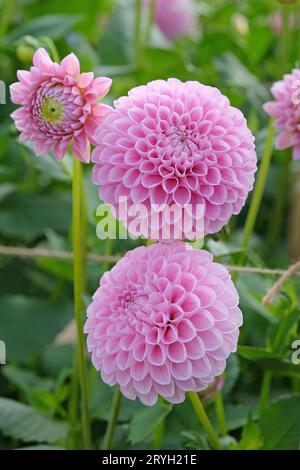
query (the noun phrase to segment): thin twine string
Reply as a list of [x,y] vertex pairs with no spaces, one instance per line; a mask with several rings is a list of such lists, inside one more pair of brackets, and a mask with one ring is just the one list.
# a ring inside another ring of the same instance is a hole
[[[283,286],[291,277],[300,275],[300,260],[295,263],[285,270],[281,269],[274,269],[264,268],[245,266],[225,265],[228,270],[232,272],[245,273],[255,273],[265,275],[270,275],[281,276],[274,284],[263,298],[261,302],[265,305],[272,303],[276,296]],[[33,248],[0,246],[0,255],[24,257],[32,258],[45,257],[54,259],[69,260],[73,260],[73,254],[71,251],[51,250],[44,248]],[[87,260],[98,263],[113,263],[119,260],[122,256],[114,255],[116,256],[99,255],[92,253],[87,253]]]

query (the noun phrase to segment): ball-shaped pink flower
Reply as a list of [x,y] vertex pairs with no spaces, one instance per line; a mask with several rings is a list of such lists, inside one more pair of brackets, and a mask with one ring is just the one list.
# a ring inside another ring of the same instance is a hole
[[[204,206],[204,234],[210,234],[219,231],[233,214],[238,214],[243,206],[249,192],[253,186],[256,167],[256,154],[254,148],[254,139],[241,112],[230,105],[229,100],[216,88],[206,86],[195,81],[182,82],[176,79],[165,80],[157,80],[131,90],[127,96],[119,98],[115,103],[115,109],[105,117],[100,128],[94,135],[98,144],[92,155],[92,160],[95,164],[93,174],[93,182],[101,186],[98,194],[102,200],[113,205],[118,218],[122,218],[119,208],[119,199],[126,196],[129,207],[139,203],[143,204],[147,209],[149,220],[153,205],[174,206],[181,208],[190,207],[189,212],[192,218],[193,229],[196,233],[197,217],[196,206]],[[145,230],[144,237],[165,239],[161,235],[164,226],[163,222],[157,227],[158,235],[154,237]],[[190,238],[182,225],[182,238]],[[149,228],[152,222],[145,224],[145,215],[140,224]],[[127,225],[135,218],[127,215]],[[165,221],[171,226],[173,221]]]
[[[197,19],[195,4],[193,0],[156,0],[155,9],[155,21],[158,27],[168,39],[172,40],[189,35],[196,30]],[[144,5],[149,7],[150,0],[144,0]]]
[[242,315],[238,305],[239,297],[228,272],[223,266],[212,261],[212,254],[203,250],[194,250],[183,242],[174,242],[167,244],[160,243],[147,247],[139,247],[127,253],[110,271],[105,273],[88,309],[88,318],[85,325],[85,331],[88,335],[87,342],[94,366],[101,374],[102,380],[110,385],[118,384],[122,393],[129,399],[139,398],[145,405],[152,406],[157,400],[158,394],[174,404],[184,401],[186,391],[202,391],[218,376],[224,371],[227,359],[231,352],[236,351],[239,332],[239,327],[242,323]]
[[90,143],[94,143],[93,135],[100,121],[110,108],[104,104],[100,104],[96,101],[107,94],[111,85],[111,79],[104,77],[95,78],[93,73],[80,73],[80,65],[76,56],[71,54],[64,58],[60,64],[53,62],[46,51],[40,47],[35,53],[33,59],[33,65],[29,71],[18,71],[17,76],[19,81],[11,85],[10,89],[12,102],[22,106],[11,114],[15,122],[17,129],[21,132],[19,140],[35,142],[36,155],[42,155],[52,150],[57,161],[62,159],[71,145],[74,156],[84,162],[90,162]]
[[300,69],[294,69],[291,74],[284,75],[283,79],[274,83],[271,89],[272,94],[276,100],[268,102],[264,105],[264,109],[268,115],[275,118],[275,127],[281,130],[276,140],[276,148],[280,150],[292,147],[293,149],[293,158],[296,160],[300,159],[300,76]]

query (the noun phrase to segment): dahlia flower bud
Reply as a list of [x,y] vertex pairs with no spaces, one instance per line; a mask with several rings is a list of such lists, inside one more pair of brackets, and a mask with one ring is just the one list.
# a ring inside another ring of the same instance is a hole
[[76,56],[71,54],[64,58],[59,65],[52,61],[45,49],[39,48],[33,56],[33,65],[29,71],[18,71],[17,76],[19,81],[11,85],[10,89],[12,102],[22,106],[11,114],[20,135],[20,140],[34,142],[36,155],[42,155],[52,150],[57,161],[62,159],[71,144],[74,156],[84,162],[90,162],[90,143],[94,144],[93,134],[100,121],[110,108],[103,104],[99,104],[97,100],[104,97],[108,92],[111,85],[111,79],[104,77],[99,77],[95,79],[93,73],[80,73],[80,65]]
[[222,374],[214,379],[214,381],[203,391],[199,393],[202,402],[203,401],[209,401],[214,398],[215,398],[216,394],[223,388],[225,382],[224,377],[225,379],[225,374]]
[[293,147],[293,158],[296,160],[300,159],[300,132],[299,128],[300,80],[300,69],[294,69],[291,74],[284,75],[283,79],[277,82],[272,86],[271,91],[275,99],[276,100],[265,103],[263,107],[268,115],[275,118],[275,127],[280,129],[275,145],[278,150]]
[[213,262],[211,253],[203,250],[195,250],[183,242],[174,242],[170,244],[159,243],[148,247],[139,247],[127,253],[110,271],[105,273],[88,309],[88,318],[85,324],[85,331],[88,335],[87,339],[88,349],[92,354],[93,365],[101,374],[103,381],[112,386],[118,384],[122,393],[129,399],[139,398],[142,403],[149,406],[154,405],[160,395],[170,402],[177,403],[184,401],[186,391],[203,391],[224,371],[227,357],[236,350],[240,327],[242,323],[242,315],[238,305],[238,294],[227,270],[220,264]]
[[[216,88],[203,85],[195,81],[182,82],[176,79],[157,80],[131,90],[127,96],[119,98],[115,103],[115,109],[106,115],[95,136],[97,146],[92,155],[92,160],[95,164],[93,174],[93,182],[101,186],[98,194],[103,201],[112,205],[118,218],[123,220],[126,227],[131,231],[131,222],[140,221],[140,231],[143,236],[154,239],[168,239],[163,234],[181,230],[176,239],[193,239],[217,232],[225,225],[233,214],[238,214],[244,205],[248,194],[252,190],[256,168],[256,154],[254,148],[254,138],[247,126],[246,120],[240,111],[230,106],[228,99]],[[190,218],[188,227],[178,224],[178,219],[167,218],[167,210],[171,207],[182,209]],[[120,198],[126,198],[127,208],[142,204],[146,211],[141,215],[130,215],[130,211],[120,208]],[[161,220],[154,227],[153,220],[153,205],[162,216]],[[204,230],[198,234],[198,221],[201,216],[199,208],[203,208]],[[197,235],[193,238],[191,232]]]
[[[172,40],[189,35],[196,30],[197,24],[195,6],[193,0],[156,0],[155,9],[155,22],[158,27],[168,39]],[[144,0],[144,5],[149,7],[150,0]]]

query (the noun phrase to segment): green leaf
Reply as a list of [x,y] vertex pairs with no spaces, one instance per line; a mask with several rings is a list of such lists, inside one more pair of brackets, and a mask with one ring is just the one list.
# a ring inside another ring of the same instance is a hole
[[149,408],[145,408],[141,411],[135,415],[130,424],[129,440],[133,445],[138,443],[146,439],[153,431],[160,422],[171,412],[172,408],[171,404],[162,403],[158,402],[155,406]]
[[[243,427],[247,422],[250,413],[252,413],[255,417],[257,413],[255,409],[253,410],[249,405],[235,404],[227,404],[225,407],[225,414],[227,427],[229,431],[232,431]],[[209,413],[209,417],[213,425],[217,428],[217,421],[215,415],[215,411]]]
[[236,445],[232,445],[231,448],[233,450],[257,450],[261,448],[263,444],[261,433],[259,426],[253,421],[251,414],[250,414],[246,425],[243,429],[241,438],[240,442]]
[[17,193],[11,195],[3,200],[0,206],[0,233],[6,236],[29,240],[42,235],[50,228],[60,232],[68,232],[71,222],[71,201],[69,195],[49,194],[37,194]]
[[0,430],[4,435],[27,442],[42,442],[52,444],[66,438],[68,431],[68,423],[56,421],[44,415],[39,413],[33,408],[10,399],[4,398],[0,398]]
[[68,370],[72,367],[74,358],[74,346],[71,344],[67,344],[65,345],[51,345],[45,348],[41,356],[40,363],[41,370],[46,374],[52,377],[57,378],[62,370]]
[[282,354],[276,353],[263,348],[254,347],[246,346],[238,346],[238,354],[242,357],[250,361],[254,362],[260,367],[265,370],[269,370],[278,375],[300,378],[300,370],[299,366],[292,363],[286,359],[284,357]]
[[6,365],[1,368],[3,376],[21,390],[25,392],[29,390],[37,389],[44,390],[52,390],[54,387],[54,381],[48,378],[40,377],[36,374],[30,370],[22,369],[16,366],[12,365]]
[[265,359],[267,360],[262,360],[258,362],[258,365],[263,369],[271,371],[275,374],[287,377],[291,377],[295,378],[300,379],[300,370],[299,365],[295,364],[292,363],[287,360],[285,360],[273,359],[269,360]]
[[223,80],[230,86],[236,88],[240,88],[245,94],[252,105],[259,109],[264,102],[268,99],[268,93],[265,87],[255,75],[240,61],[236,55],[231,52],[226,52],[222,56],[215,59],[216,68],[222,75]]
[[16,295],[10,296],[2,297],[1,302],[0,329],[1,335],[1,339],[6,342],[8,360],[14,360],[22,364],[26,363],[43,351],[45,347],[52,342],[54,338],[68,322],[72,315],[72,310],[71,305],[63,303],[54,303],[46,299],[32,298]]
[[280,319],[279,324],[273,327],[271,332],[270,343],[272,350],[278,353],[283,353],[288,343],[290,336],[291,329],[296,326],[300,319],[300,315],[299,311],[293,311],[286,314]]
[[80,15],[73,15],[56,14],[52,15],[47,15],[39,17],[33,19],[23,23],[15,28],[8,34],[5,36],[4,41],[10,43],[20,38],[25,35],[30,35],[35,37],[44,36],[48,36],[54,39],[58,39],[65,36],[66,32],[72,28],[80,19]]
[[299,449],[300,437],[300,395],[288,396],[271,403],[263,412],[260,418],[259,424],[264,441],[263,449],[268,450],[284,450]]
[[239,346],[237,351],[240,356],[248,360],[256,362],[257,361],[265,359],[282,359],[282,355],[273,352],[264,348],[248,346]]
[[108,65],[123,65],[132,63],[133,59],[133,35],[134,27],[133,22],[134,16],[131,2],[126,2],[122,1],[114,11],[105,29],[101,40],[100,47],[101,62]]
[[226,369],[225,374],[225,380],[224,385],[222,389],[222,393],[223,397],[225,397],[229,395],[235,385],[239,375],[240,371],[239,360],[237,355],[235,354],[231,354],[233,355],[230,355],[227,361]]

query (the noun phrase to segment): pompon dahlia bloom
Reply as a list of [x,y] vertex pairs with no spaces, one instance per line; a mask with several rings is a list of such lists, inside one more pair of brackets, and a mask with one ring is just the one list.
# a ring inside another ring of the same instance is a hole
[[285,149],[293,147],[293,158],[296,160],[300,159],[300,69],[294,69],[291,74],[284,75],[283,79],[274,83],[271,89],[272,94],[276,100],[266,103],[263,107],[268,115],[275,118],[275,127],[281,130],[280,131],[275,144],[278,150]]
[[88,318],[85,325],[85,331],[88,335],[87,342],[94,366],[101,374],[102,380],[110,385],[119,384],[121,392],[129,399],[139,398],[144,405],[154,405],[159,395],[176,404],[184,400],[186,391],[202,391],[217,377],[224,372],[227,357],[236,350],[240,327],[242,323],[242,315],[238,305],[239,297],[228,272],[223,266],[212,261],[212,254],[203,250],[194,250],[183,242],[173,242],[170,244],[160,243],[147,247],[139,247],[127,253],[110,271],[105,273],[88,309]]
[[[252,190],[256,168],[256,154],[254,148],[254,140],[243,115],[238,109],[231,107],[227,98],[216,88],[206,86],[195,81],[182,82],[176,79],[170,79],[166,81],[157,80],[131,90],[127,96],[119,98],[115,103],[115,109],[106,115],[94,138],[98,144],[92,155],[92,160],[95,164],[93,172],[93,182],[101,186],[99,193],[101,200],[114,206],[117,218],[121,219],[126,217],[126,227],[134,219],[119,207],[120,198],[125,197],[129,207],[141,202],[147,209],[148,218],[140,216],[142,234],[149,238],[166,239],[161,235],[166,225],[175,226],[175,223],[162,217],[155,236],[149,234],[151,211],[152,205],[161,205],[161,213],[166,207],[175,206],[181,208],[189,207],[189,213],[192,219],[193,232],[197,231],[197,214],[196,207],[204,207],[204,235],[218,232],[233,214],[238,214],[243,206],[250,190]],[[182,237],[175,238],[190,238],[182,225]]]
[[59,65],[52,61],[45,49],[40,48],[35,53],[33,59],[33,65],[29,71],[18,71],[17,76],[19,81],[11,85],[10,89],[12,102],[22,106],[11,114],[20,133],[20,140],[24,141],[28,140],[35,142],[35,150],[37,155],[42,155],[52,150],[57,161],[62,159],[71,143],[74,156],[84,162],[90,162],[90,143],[94,143],[93,134],[100,121],[110,108],[106,105],[97,103],[98,99],[103,98],[107,93],[111,85],[111,79],[104,77],[99,77],[95,79],[93,73],[80,73],[80,65],[76,56],[71,54],[64,58]]
[[[189,35],[192,31],[196,30],[196,24],[197,26],[195,6],[193,0],[156,0],[155,11],[155,21],[158,27],[168,39],[173,40],[177,38]],[[150,0],[144,0],[144,5],[149,7]]]

